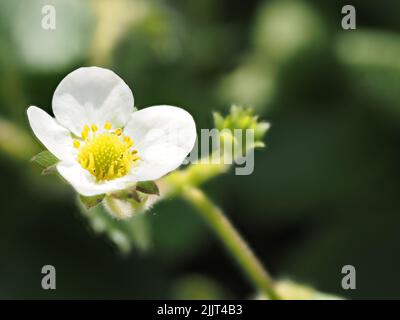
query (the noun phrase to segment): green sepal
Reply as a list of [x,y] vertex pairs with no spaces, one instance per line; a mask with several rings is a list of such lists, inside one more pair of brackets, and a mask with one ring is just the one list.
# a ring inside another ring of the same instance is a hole
[[44,175],[56,174],[57,172],[56,165],[51,165],[53,166],[50,166],[42,170],[41,174]]
[[141,181],[143,182],[138,182],[136,185],[136,190],[146,194],[157,195],[159,195],[159,189],[157,185],[154,181]]
[[140,197],[139,193],[135,190],[131,190],[129,193],[129,198],[130,198],[134,200],[139,203],[142,202],[143,199]]
[[147,199],[144,194],[140,194],[136,189],[136,185],[135,187],[128,189],[120,191],[115,192],[111,194],[112,197],[121,200],[133,200],[138,203],[141,203],[142,201]]
[[44,150],[36,155],[30,160],[33,162],[35,162],[44,168],[48,168],[52,166],[53,166],[59,162],[59,159],[54,156],[53,154],[46,150]]
[[90,196],[90,197],[79,195],[79,199],[86,209],[88,210],[96,206],[101,203],[105,196],[104,194],[100,194],[102,195]]
[[224,127],[224,123],[225,119],[224,118],[221,114],[217,112],[213,112],[213,117],[215,129],[216,127],[218,130],[222,130]]

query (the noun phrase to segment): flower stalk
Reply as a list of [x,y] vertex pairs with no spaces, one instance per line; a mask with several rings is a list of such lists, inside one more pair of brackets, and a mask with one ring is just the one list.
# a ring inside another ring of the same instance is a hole
[[275,290],[273,280],[244,240],[232,224],[226,217],[220,209],[214,205],[202,191],[194,187],[188,187],[183,190],[182,196],[191,204],[192,204],[209,224],[216,233],[226,248],[232,255],[245,274],[257,289],[269,298],[274,300],[279,299],[279,296]]
[[[220,139],[222,147],[221,150],[216,150],[217,154],[215,154],[220,161],[212,162],[213,155],[207,158],[201,159],[199,163],[189,166],[183,170],[173,172],[160,180],[164,187],[163,196],[171,197],[180,196],[193,205],[208,223],[249,279],[260,293],[264,296],[274,300],[280,298],[275,288],[273,280],[269,274],[236,229],[224,214],[198,187],[205,182],[212,178],[229,170],[231,161],[224,161],[241,156],[237,151],[238,143],[235,138],[233,130],[237,128],[245,130],[248,129],[254,130],[254,136],[255,140],[251,143],[243,145],[239,150],[243,150],[245,154],[252,148],[264,147],[262,140],[269,128],[269,124],[265,122],[260,122],[257,117],[253,115],[251,110],[235,106],[233,106],[228,116],[224,118],[219,113],[214,113],[214,118],[215,126],[221,133]],[[235,152],[232,154],[224,152],[223,145],[226,143],[233,145]]]

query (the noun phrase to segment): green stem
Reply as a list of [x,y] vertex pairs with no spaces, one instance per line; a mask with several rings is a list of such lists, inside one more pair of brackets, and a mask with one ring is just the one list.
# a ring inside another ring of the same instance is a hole
[[280,299],[274,288],[273,282],[270,276],[257,258],[235,228],[219,208],[214,205],[201,190],[194,187],[188,187],[183,190],[183,197],[195,207],[207,221],[217,234],[225,246],[232,255],[256,288],[266,295],[268,297],[272,299]]

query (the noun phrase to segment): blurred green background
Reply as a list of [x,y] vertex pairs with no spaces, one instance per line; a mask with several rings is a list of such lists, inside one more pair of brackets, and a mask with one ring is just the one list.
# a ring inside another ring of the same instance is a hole
[[[261,117],[273,123],[266,140],[268,149],[256,152],[255,172],[248,176],[235,176],[233,171],[206,184],[203,189],[222,207],[276,278],[288,278],[347,298],[400,298],[400,231],[400,168],[400,26],[398,1],[351,0],[357,11],[357,31],[340,29],[342,1],[236,0],[120,0],[66,1],[0,0],[0,298],[249,298],[256,293],[195,211],[181,200],[163,202],[128,227],[135,231],[131,240],[122,239],[116,230],[111,237],[133,243],[131,254],[122,254],[107,236],[93,231],[102,229],[101,221],[89,221],[79,213],[72,190],[55,176],[40,176],[40,169],[28,160],[42,148],[30,132],[25,113],[30,104],[51,111],[51,99],[56,86],[67,73],[81,66],[95,65],[110,68],[122,77],[132,89],[137,107],[164,104],[182,106],[192,113],[199,128],[212,128],[211,111],[227,111],[231,103],[254,107]],[[347,264],[355,265],[357,272],[357,290],[344,291],[341,287],[341,267]],[[41,290],[41,267],[46,264],[55,265],[57,272],[57,290]],[[51,3],[56,9],[56,30],[41,29],[42,6]]]

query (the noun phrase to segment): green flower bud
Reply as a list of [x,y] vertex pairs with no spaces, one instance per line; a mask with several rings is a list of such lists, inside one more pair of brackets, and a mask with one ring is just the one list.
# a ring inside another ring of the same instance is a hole
[[[235,129],[242,129],[242,135],[243,153],[247,152],[251,148],[255,148],[264,147],[265,145],[263,141],[265,134],[269,129],[271,125],[267,122],[261,121],[260,122],[257,115],[254,115],[254,110],[251,108],[246,108],[241,106],[233,105],[232,106],[229,113],[225,118],[220,113],[216,112],[213,113],[214,123],[216,128],[221,131],[228,129],[231,133],[232,137],[237,140],[238,136],[235,136]],[[254,130],[254,141],[250,143],[246,138],[246,130]],[[222,140],[225,140],[227,136],[221,135]]]

